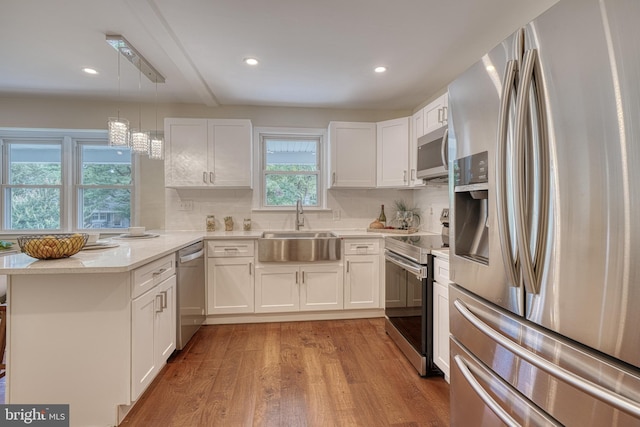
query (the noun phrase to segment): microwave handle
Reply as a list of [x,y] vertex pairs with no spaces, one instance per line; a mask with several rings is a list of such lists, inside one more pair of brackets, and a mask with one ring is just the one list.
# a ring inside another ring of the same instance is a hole
[[444,132],[441,145],[441,154],[442,160],[444,167],[445,170],[448,170],[448,161],[447,157],[448,147],[448,127]]

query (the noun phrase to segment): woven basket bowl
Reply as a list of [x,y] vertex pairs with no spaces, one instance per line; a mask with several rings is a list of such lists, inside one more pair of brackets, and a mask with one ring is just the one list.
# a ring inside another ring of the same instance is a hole
[[69,257],[77,253],[83,248],[86,243],[89,235],[85,233],[75,233],[73,234],[59,234],[37,235],[20,236],[16,239],[22,252],[34,258],[43,260],[64,258]]

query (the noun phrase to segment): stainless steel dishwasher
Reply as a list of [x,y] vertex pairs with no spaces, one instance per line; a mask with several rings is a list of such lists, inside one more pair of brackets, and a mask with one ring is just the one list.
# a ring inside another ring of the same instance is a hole
[[176,346],[177,350],[182,350],[191,338],[204,322],[205,318],[205,277],[204,254],[204,246],[202,240],[178,251],[176,263],[177,267],[177,337]]

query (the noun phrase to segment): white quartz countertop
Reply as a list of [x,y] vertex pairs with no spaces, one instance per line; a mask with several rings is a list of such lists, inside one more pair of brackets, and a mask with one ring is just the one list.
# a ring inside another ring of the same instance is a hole
[[14,255],[8,255],[0,258],[0,274],[4,275],[27,274],[58,274],[81,273],[115,273],[129,271],[161,257],[173,253],[182,248],[203,239],[203,231],[177,231],[175,232],[158,232],[159,237],[140,239],[110,239],[102,240],[118,245],[117,247],[101,249],[83,250],[68,258],[49,260],[39,260],[22,253]]
[[437,257],[445,259],[445,260],[449,260],[449,248],[444,248],[440,249],[435,249],[431,251],[432,255],[436,256]]
[[[132,270],[154,260],[175,252],[184,247],[199,240],[234,239],[258,239],[265,230],[253,230],[249,231],[217,231],[213,232],[197,231],[149,231],[159,235],[158,237],[141,239],[124,239],[110,238],[100,240],[119,245],[111,248],[83,250],[69,258],[53,260],[39,260],[22,253],[0,257],[0,275],[31,274],[105,273],[113,273],[124,272]],[[330,230],[340,238],[383,238],[399,235],[380,232],[370,232],[364,229]],[[433,234],[425,232],[415,234]],[[303,230],[301,231],[318,231],[318,230]]]

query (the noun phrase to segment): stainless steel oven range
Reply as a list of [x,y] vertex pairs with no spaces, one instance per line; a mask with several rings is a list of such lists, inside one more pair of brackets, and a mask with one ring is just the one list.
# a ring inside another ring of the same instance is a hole
[[431,250],[443,247],[442,235],[410,236],[393,236],[385,239],[385,328],[387,333],[415,368],[421,376],[443,375],[433,361],[433,263]]

